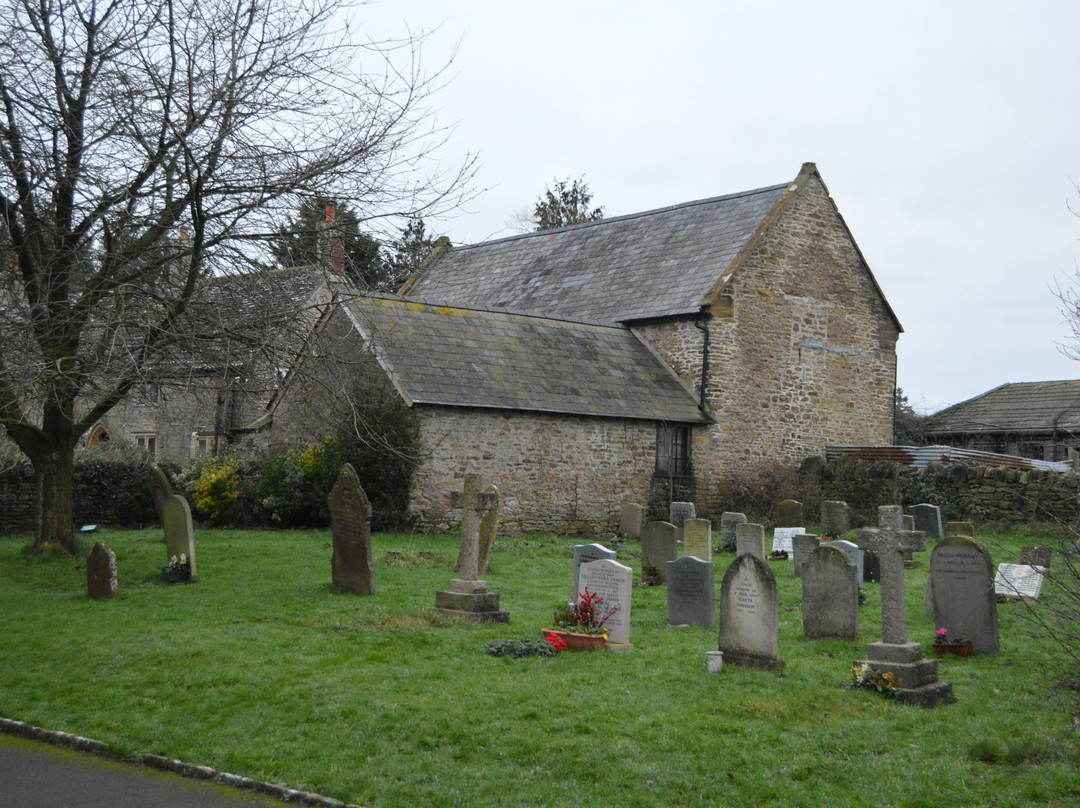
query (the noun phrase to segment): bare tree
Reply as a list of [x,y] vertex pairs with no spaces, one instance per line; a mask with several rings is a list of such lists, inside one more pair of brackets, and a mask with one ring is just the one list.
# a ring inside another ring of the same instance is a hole
[[436,213],[461,203],[472,169],[471,157],[449,174],[432,168],[431,152],[446,139],[428,102],[441,77],[422,73],[418,59],[422,36],[400,41],[359,41],[350,32],[340,0],[164,0],[155,4],[125,0],[0,0],[0,241],[15,261],[0,281],[0,422],[34,467],[39,487],[35,546],[53,541],[73,551],[72,474],[74,453],[82,435],[138,384],[191,357],[184,344],[208,351],[217,339],[237,340],[241,335],[225,332],[203,287],[222,273],[257,269],[278,222],[305,196],[321,193],[347,199],[368,223]]

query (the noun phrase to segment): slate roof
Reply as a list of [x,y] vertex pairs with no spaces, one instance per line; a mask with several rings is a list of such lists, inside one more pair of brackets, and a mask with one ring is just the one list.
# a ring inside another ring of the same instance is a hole
[[979,396],[952,406],[931,416],[927,424],[930,434],[1012,433],[1066,431],[1080,431],[1080,380],[1057,381],[1004,384]]
[[470,306],[516,309],[579,320],[613,323],[698,312],[708,294],[769,215],[791,184],[784,184],[558,229],[511,237],[477,245],[448,248],[402,288],[402,294]]
[[403,397],[411,404],[433,404],[656,420],[679,423],[706,423],[710,419],[698,409],[695,395],[644,341],[627,328],[543,317],[504,311],[454,307],[391,296],[372,296],[345,300],[344,308]]

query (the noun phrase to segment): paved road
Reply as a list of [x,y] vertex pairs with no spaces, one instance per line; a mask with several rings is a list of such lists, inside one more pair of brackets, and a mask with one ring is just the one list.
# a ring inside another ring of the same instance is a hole
[[192,780],[175,775],[110,761],[91,755],[60,749],[44,744],[0,734],[0,808],[240,808],[256,806],[260,808],[281,808],[282,802],[245,791]]

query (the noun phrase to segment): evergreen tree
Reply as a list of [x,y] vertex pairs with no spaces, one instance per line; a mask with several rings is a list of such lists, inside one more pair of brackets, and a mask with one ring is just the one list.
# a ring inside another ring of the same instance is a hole
[[583,179],[576,179],[569,183],[565,180],[555,181],[554,189],[548,186],[535,204],[531,221],[537,231],[552,229],[586,222],[602,220],[603,216],[603,206],[589,209],[593,194]]

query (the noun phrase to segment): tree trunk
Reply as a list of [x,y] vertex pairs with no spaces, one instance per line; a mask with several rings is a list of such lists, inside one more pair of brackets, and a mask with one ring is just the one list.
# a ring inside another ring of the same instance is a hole
[[68,554],[75,554],[73,482],[74,462],[74,444],[68,444],[49,451],[40,458],[32,458],[38,489],[38,506],[36,515],[34,549],[40,551],[45,544],[56,543]]

